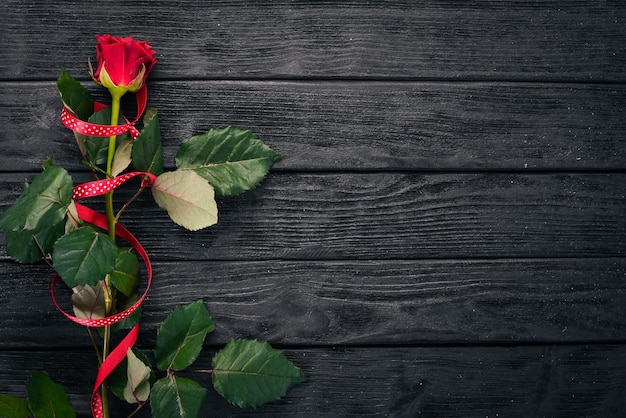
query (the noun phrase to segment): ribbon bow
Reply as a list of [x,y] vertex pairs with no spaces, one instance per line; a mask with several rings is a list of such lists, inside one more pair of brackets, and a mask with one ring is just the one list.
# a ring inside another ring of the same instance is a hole
[[[135,120],[131,122],[125,118],[126,124],[115,126],[95,124],[83,121],[74,115],[65,105],[61,114],[61,120],[64,125],[73,131],[87,136],[102,137],[118,136],[127,132],[129,132],[133,140],[139,135],[139,131],[135,128],[135,124],[143,113],[147,104],[147,89],[143,88],[136,92],[137,114]],[[94,102],[94,112],[96,112],[106,107],[106,106],[98,102]]]

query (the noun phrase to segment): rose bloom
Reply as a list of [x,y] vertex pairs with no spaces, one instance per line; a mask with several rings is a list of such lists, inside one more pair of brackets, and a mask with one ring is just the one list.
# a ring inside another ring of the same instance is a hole
[[93,75],[94,80],[110,90],[119,88],[123,94],[127,91],[136,92],[145,85],[146,77],[157,61],[154,57],[155,52],[147,42],[134,40],[130,37],[121,38],[106,34],[96,36],[97,43],[96,48],[98,66],[96,71]]

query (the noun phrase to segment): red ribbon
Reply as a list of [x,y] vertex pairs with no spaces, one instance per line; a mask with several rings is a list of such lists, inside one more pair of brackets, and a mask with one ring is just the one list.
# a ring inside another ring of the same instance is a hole
[[143,176],[142,183],[142,187],[147,187],[153,182],[156,177],[154,174],[146,172],[131,172],[114,178],[103,180],[98,180],[81,184],[74,187],[74,190],[72,199],[77,200],[83,198],[92,197],[105,194],[115,189],[132,178],[138,176]]
[[137,339],[139,330],[139,326],[137,323],[130,331],[124,339],[115,348],[103,362],[98,370],[92,393],[91,403],[92,415],[97,418],[103,418],[103,407],[102,398],[99,389],[109,375],[123,360],[126,357],[128,349],[133,347]]
[[[115,126],[95,124],[83,121],[78,118],[74,115],[64,106],[61,115],[61,120],[64,125],[73,131],[87,136],[100,137],[104,137],[117,136],[129,132],[133,139],[137,138],[139,131],[135,128],[135,124],[138,120],[145,110],[147,103],[147,89],[145,85],[136,92],[137,116],[134,121],[130,122],[125,118],[127,124]],[[94,102],[94,113],[106,107],[106,106],[98,102]]]
[[[133,313],[141,304],[146,296],[152,281],[152,270],[151,263],[145,250],[134,236],[123,226],[118,224],[116,227],[116,235],[126,240],[139,254],[143,260],[147,270],[147,285],[145,290],[140,299],[131,306],[125,310],[108,317],[95,319],[81,318],[72,315],[64,311],[57,302],[55,294],[55,288],[60,280],[59,274],[54,276],[51,286],[52,299],[54,304],[62,314],[72,321],[80,325],[91,327],[102,327],[112,325],[125,319]],[[80,219],[86,222],[107,230],[107,220],[105,216],[85,206],[79,204],[75,204]]]
[[[89,327],[100,327],[109,326],[127,318],[141,305],[145,298],[151,285],[152,277],[152,267],[147,253],[137,238],[124,227],[118,224],[115,229],[116,235],[130,244],[142,258],[147,270],[147,282],[146,289],[137,302],[125,310],[108,317],[96,319],[80,318],[69,314],[60,307],[55,296],[55,288],[60,279],[58,273],[53,279],[51,287],[52,300],[59,311],[70,320],[81,325]],[[107,378],[126,356],[128,349],[133,347],[137,339],[139,328],[137,323],[115,349],[106,357],[98,370],[92,393],[91,407],[93,416],[99,418],[103,417],[102,408],[102,400],[99,388]],[[150,186],[156,177],[154,174],[146,172],[132,172],[118,177],[81,184],[74,187],[73,200],[101,195],[110,192],[132,178],[138,176],[142,176],[142,187]],[[106,216],[79,203],[75,203],[76,210],[79,218],[84,221],[106,230],[108,229],[108,221]]]
[[[149,290],[152,279],[152,267],[148,256],[145,250],[138,240],[124,226],[117,224],[115,230],[115,234],[130,244],[142,258],[147,270],[147,284],[144,292],[137,302],[125,310],[108,317],[96,319],[80,318],[69,314],[62,309],[57,302],[55,295],[55,288],[60,279],[58,274],[53,278],[51,286],[52,300],[59,311],[70,320],[81,325],[89,327],[102,327],[112,325],[127,318],[142,304]],[[147,104],[147,89],[145,85],[136,92],[137,115],[134,121],[130,122],[125,118],[127,124],[115,126],[102,125],[86,122],[73,115],[70,110],[64,107],[61,114],[61,120],[64,125],[73,131],[87,136],[98,137],[118,136],[128,132],[133,139],[138,138],[139,132],[134,125],[144,112]],[[127,355],[127,351],[134,346],[138,336],[139,324],[136,324],[130,331],[103,361],[98,370],[92,393],[91,406],[93,417],[102,418],[103,414],[102,399],[99,389],[106,379]],[[93,181],[75,186],[73,193],[73,200],[101,195],[110,192],[137,175],[142,177],[141,187],[150,186],[157,176],[147,172],[133,172],[109,179]],[[79,219],[103,229],[108,230],[108,221],[106,216],[80,204],[74,203]],[[94,113],[107,106],[94,101]]]
[[136,122],[128,122],[123,125],[114,126],[94,124],[82,121],[68,111],[68,109],[64,107],[61,114],[61,120],[64,125],[75,132],[88,136],[99,137],[108,137],[121,135],[129,131],[131,136],[134,140],[139,135],[139,131],[135,128],[134,123]]

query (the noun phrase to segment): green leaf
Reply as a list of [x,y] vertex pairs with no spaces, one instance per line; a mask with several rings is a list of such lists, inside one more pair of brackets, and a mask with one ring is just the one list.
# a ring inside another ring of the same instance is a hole
[[136,356],[130,347],[127,351],[127,383],[123,391],[124,398],[129,404],[145,402],[148,398],[150,393],[150,383],[151,369],[140,359]]
[[33,238],[35,234],[34,231],[28,230],[24,230],[22,231],[9,231],[6,235],[6,250],[8,255],[20,263],[34,263],[40,260],[43,255]]
[[[88,162],[95,166],[106,163],[108,153],[109,137],[101,137],[85,136],[84,143],[84,149],[86,156]],[[89,123],[102,125],[110,125],[111,121],[111,108],[104,108],[94,113],[87,119]]]
[[85,159],[86,161],[86,146],[85,144],[86,140],[86,136],[81,134],[77,132],[73,132],[75,139],[81,154]]
[[83,284],[95,285],[99,281],[103,279],[106,274],[113,270],[117,254],[117,248],[114,242],[106,235],[99,232],[90,226],[84,226],[56,240],[53,250],[52,259],[54,268],[68,286],[73,288]]
[[153,386],[150,398],[151,411],[154,418],[196,418],[200,416],[206,393],[206,389],[201,386],[196,382],[192,380],[175,376],[169,376],[158,380]]
[[139,135],[134,141],[132,149],[132,160],[134,168],[138,171],[150,172],[158,176],[163,173],[163,162],[161,138],[159,127],[158,116],[157,111],[149,108],[144,117],[144,127]]
[[6,236],[7,250],[7,254],[19,262],[24,263],[33,263],[39,261],[44,254],[48,254],[52,252],[54,242],[64,234],[65,230],[65,223],[62,221],[55,225],[49,228],[44,228],[38,231],[29,230],[15,231],[9,231]]
[[83,225],[83,221],[79,218],[75,203],[73,200],[68,207],[67,218],[65,224],[65,234],[67,234],[74,231]]
[[167,211],[171,219],[177,224],[193,231],[213,225],[217,222],[218,209],[214,197],[214,190],[209,184],[193,171],[178,170],[173,172],[166,172],[157,177],[151,188],[154,199],[159,206]]
[[195,361],[201,350],[206,334],[214,330],[214,324],[211,317],[202,300],[198,300],[190,304],[178,306],[165,320],[158,329],[154,353],[157,369],[162,370],[181,370],[187,367]]
[[204,134],[193,137],[181,144],[176,156],[176,164],[178,168],[193,170],[208,181],[214,188],[218,195],[235,195],[253,188],[264,178],[272,164],[280,158],[279,154],[267,146],[249,131],[238,129],[230,126],[222,129],[212,129]]
[[[107,383],[113,394],[121,400],[125,401],[124,390],[128,384],[128,354],[113,371],[107,379]],[[146,367],[150,368],[150,362],[147,356],[140,350],[135,347],[131,349],[133,356],[141,361]],[[149,381],[149,383],[153,383],[154,378],[154,374],[151,370]]]
[[75,413],[73,409],[67,393],[60,386],[55,383],[43,372],[38,372],[31,376],[27,381],[26,385],[29,407],[36,418],[56,418],[61,417],[68,418],[75,417]]
[[136,255],[130,251],[124,250],[118,253],[115,263],[115,267],[113,271],[110,272],[110,279],[112,284],[125,295],[128,296],[134,291],[137,286],[139,281],[140,266]]
[[104,318],[106,315],[104,293],[101,280],[95,286],[85,285],[81,285],[74,288],[71,298],[74,313],[78,318],[97,319]]
[[50,157],[48,157],[44,162],[42,165],[42,168],[45,170],[49,168],[54,167],[55,165]]
[[287,390],[293,385],[305,381],[302,373],[282,352],[271,347],[268,343],[255,340],[234,339],[215,355],[212,361],[213,371],[212,379],[215,389],[230,402],[240,407],[254,407],[278,399],[286,394]]
[[17,201],[0,216],[0,229],[7,231],[20,231],[25,230],[38,231],[55,225],[64,219],[71,201],[73,190],[72,180],[67,171],[59,167],[53,166],[45,170],[34,178],[31,184],[23,190]]
[[111,171],[112,176],[117,176],[125,170],[131,163],[131,156],[133,145],[133,141],[130,137],[126,137],[119,141],[118,141],[115,152]]
[[0,417],[15,418],[26,418],[32,416],[32,412],[30,410],[27,399],[20,398],[8,396],[9,395],[0,394]]
[[[140,304],[138,308],[128,317],[116,323],[111,326],[111,332],[112,334],[124,329],[130,329],[134,326],[140,322],[141,317],[143,309],[143,304]],[[116,299],[118,312],[124,311],[129,308],[133,305],[139,300],[140,296],[138,293],[134,293],[127,297],[123,295],[118,294]],[[98,328],[98,330],[103,332],[105,328]]]
[[64,105],[81,120],[87,120],[93,112],[93,103],[94,103],[88,90],[83,87],[77,80],[71,77],[63,68],[57,82],[57,88],[61,95]]

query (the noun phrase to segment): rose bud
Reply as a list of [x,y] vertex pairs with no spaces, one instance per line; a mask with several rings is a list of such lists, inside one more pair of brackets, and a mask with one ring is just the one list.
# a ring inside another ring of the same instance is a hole
[[110,90],[112,94],[116,93],[122,95],[128,91],[135,92],[144,87],[147,76],[157,61],[154,57],[155,52],[147,42],[134,40],[130,37],[120,38],[106,34],[101,36],[96,35],[97,44],[96,49],[98,65],[96,72],[92,76],[94,80]]

